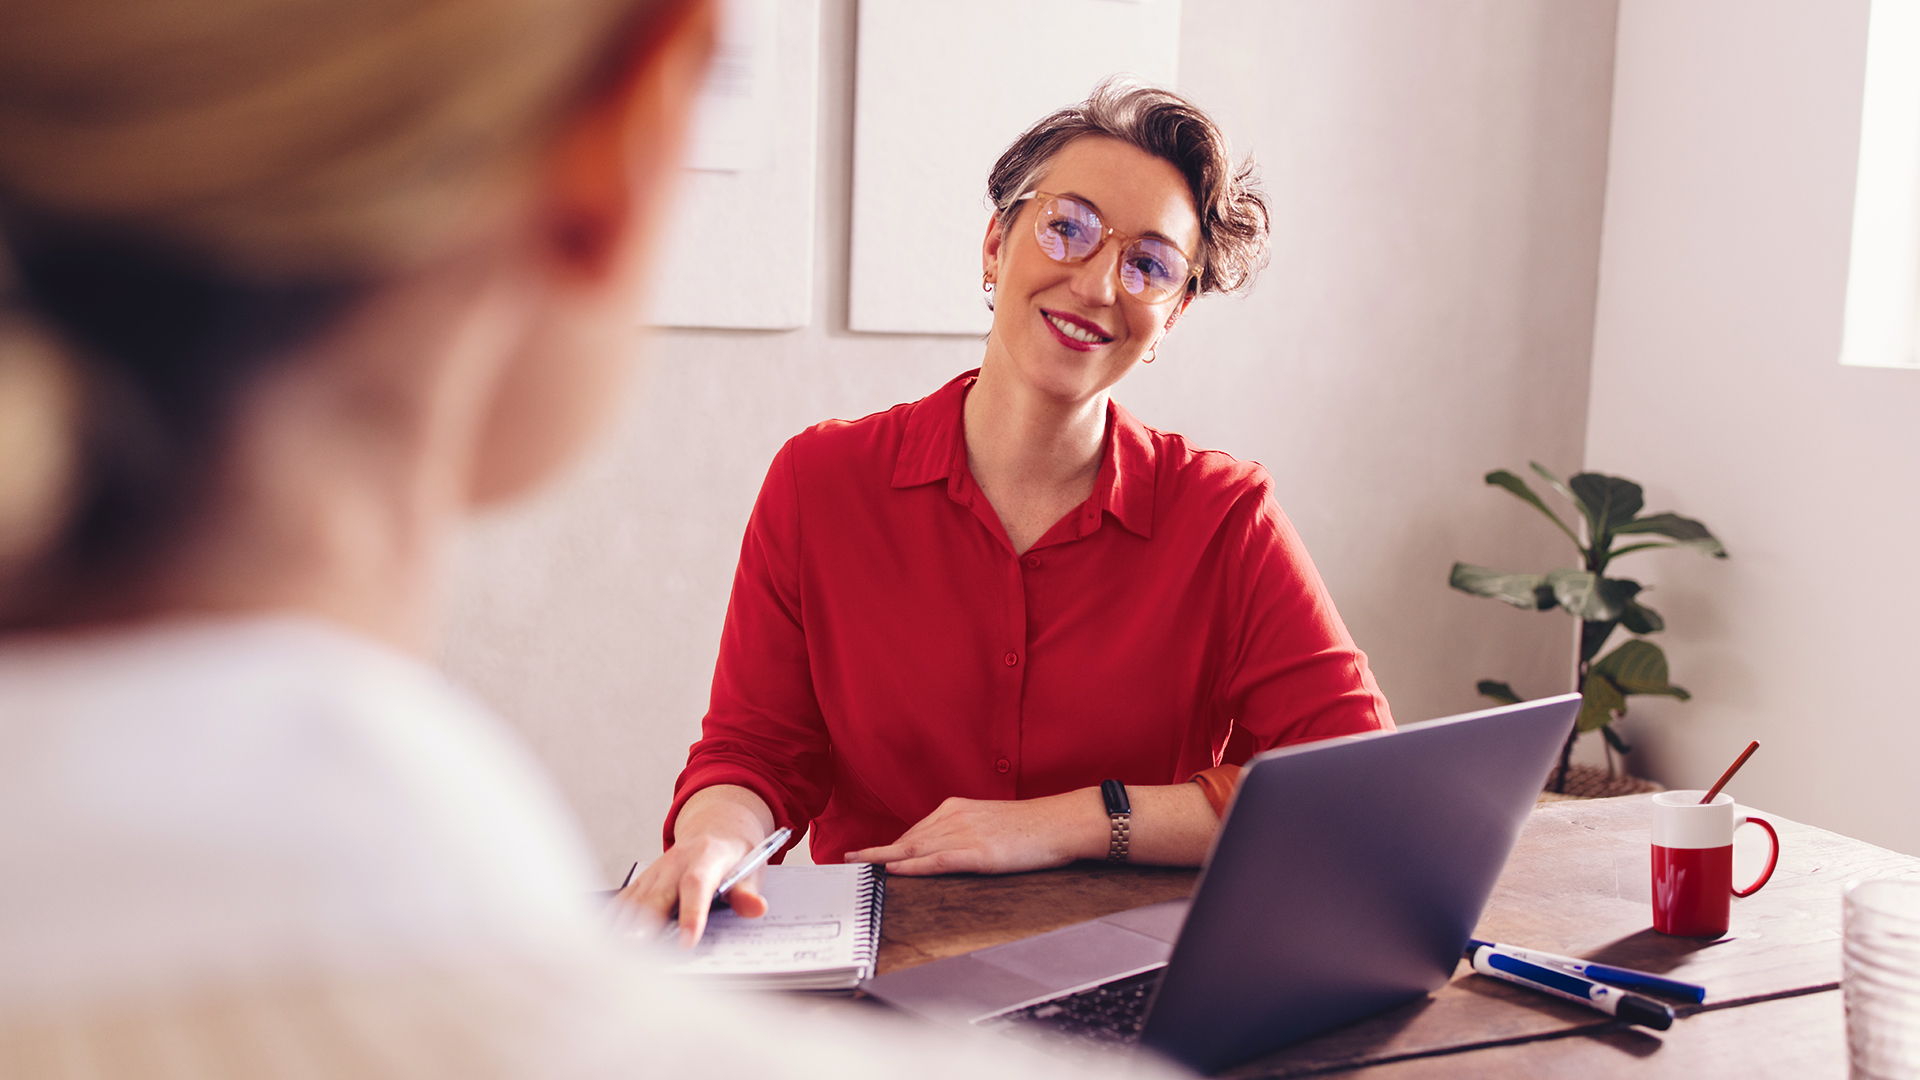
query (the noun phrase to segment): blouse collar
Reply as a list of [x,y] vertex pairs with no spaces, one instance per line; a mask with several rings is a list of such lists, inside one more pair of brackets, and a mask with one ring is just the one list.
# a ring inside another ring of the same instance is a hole
[[[978,368],[962,374],[911,407],[896,462],[891,486],[901,489],[946,480],[951,498],[969,505],[976,487],[967,467],[963,419],[965,397],[978,375]],[[1109,398],[1106,437],[1092,495],[1081,508],[1078,535],[1084,537],[1098,528],[1103,512],[1112,514],[1126,529],[1146,540],[1152,536],[1156,458],[1152,431]]]

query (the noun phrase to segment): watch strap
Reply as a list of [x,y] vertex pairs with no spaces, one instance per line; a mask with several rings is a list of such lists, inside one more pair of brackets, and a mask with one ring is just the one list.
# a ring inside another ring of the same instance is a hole
[[1107,861],[1114,863],[1127,862],[1130,843],[1131,815],[1130,801],[1123,784],[1117,780],[1107,779],[1102,782],[1101,791],[1110,822],[1110,842]]

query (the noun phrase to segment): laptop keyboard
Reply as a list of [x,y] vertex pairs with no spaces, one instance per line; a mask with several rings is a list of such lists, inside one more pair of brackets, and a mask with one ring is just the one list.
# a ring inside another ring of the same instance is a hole
[[1130,1046],[1138,1041],[1148,1006],[1166,969],[1158,969],[1121,979],[1074,994],[1012,1012],[1003,1018],[1005,1023],[1030,1030],[1042,1029],[1078,1042],[1110,1046]]

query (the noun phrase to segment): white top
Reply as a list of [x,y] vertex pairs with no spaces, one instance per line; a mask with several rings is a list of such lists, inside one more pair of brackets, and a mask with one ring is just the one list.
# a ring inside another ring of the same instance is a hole
[[1024,1063],[1009,1050],[928,1045],[929,1033],[877,1033],[838,1016],[793,1016],[775,1007],[696,994],[615,948],[603,934],[583,845],[560,800],[517,741],[478,704],[420,662],[309,619],[264,618],[189,622],[0,646],[0,1076],[556,1077],[633,1075],[878,1076],[898,1074],[909,1057],[918,1076],[1059,1075],[1059,1063]]
[[510,734],[477,703],[418,661],[313,621],[280,618],[179,624],[0,648],[0,958],[0,1007],[20,994],[119,992],[156,980],[256,978],[324,965],[360,967],[467,953],[491,945],[515,951],[592,939],[588,859],[561,801]]

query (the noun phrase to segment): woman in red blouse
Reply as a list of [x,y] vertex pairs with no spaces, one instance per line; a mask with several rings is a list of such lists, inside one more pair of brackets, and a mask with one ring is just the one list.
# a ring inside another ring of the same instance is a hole
[[[1260,468],[1141,425],[1108,392],[1136,363],[1153,363],[1157,345],[1197,294],[1243,288],[1265,255],[1268,213],[1245,168],[1235,173],[1218,127],[1186,100],[1165,91],[1109,85],[1023,134],[995,165],[981,265],[995,319],[980,366],[922,400],[853,422],[827,421],[793,438],[775,458],[746,531],[706,717],[666,822],[667,851],[625,893],[655,919],[681,906],[683,941],[698,938],[712,888],[742,854],[781,825],[811,833],[815,861],[883,861],[891,873],[1013,872],[1096,858],[1195,866],[1203,859],[1240,761],[1275,745],[1392,727],[1389,709]],[[765,910],[750,881],[730,897],[744,915]],[[1131,817],[1117,818],[1101,783],[1123,785]]]

